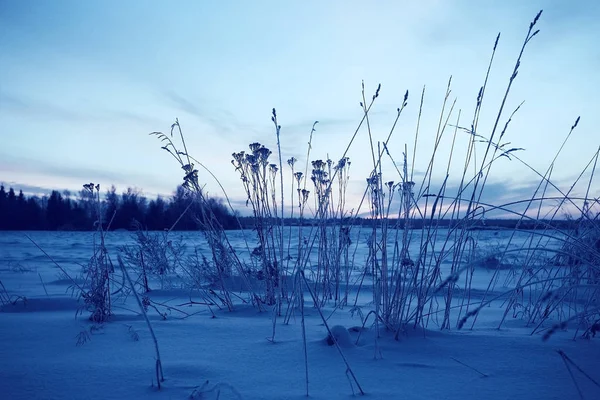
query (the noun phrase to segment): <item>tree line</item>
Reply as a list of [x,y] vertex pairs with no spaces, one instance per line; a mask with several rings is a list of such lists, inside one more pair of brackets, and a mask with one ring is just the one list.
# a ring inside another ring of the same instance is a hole
[[[165,198],[159,196],[154,199],[147,199],[140,190],[130,188],[119,194],[113,186],[99,197],[91,190],[82,190],[76,193],[68,191],[52,191],[49,196],[26,196],[21,189],[17,194],[12,187],[7,192],[5,187],[0,185],[0,230],[95,230],[100,219],[104,228],[129,230],[141,227],[150,230],[170,229],[173,225],[175,230],[195,230],[199,228],[198,220],[203,214],[200,203],[192,200],[184,188],[178,187],[172,196]],[[208,197],[204,207],[209,207],[221,225],[226,229],[234,229],[238,227],[235,217],[220,199]]]
[[[113,186],[102,195],[98,202],[97,194],[89,190],[82,190],[74,194],[69,191],[52,191],[49,196],[25,196],[21,189],[18,194],[11,187],[7,192],[4,186],[0,185],[0,230],[96,230],[99,211],[104,229],[137,229],[160,230],[172,228],[176,230],[199,230],[198,218],[204,216],[199,202],[193,201],[183,187],[179,186],[172,196],[165,198],[159,196],[154,199],[148,200],[141,191],[130,188],[119,194]],[[539,229],[545,226],[552,226],[559,229],[574,229],[578,221],[569,219],[546,221],[544,225],[537,221],[522,221],[510,219],[488,219],[470,222],[471,229],[513,229],[518,225],[520,229]],[[234,215],[222,200],[208,197],[206,203],[224,229],[252,229],[255,225],[254,217]],[[379,221],[357,217],[328,222],[339,224],[370,227]],[[309,217],[302,221],[297,218],[285,218],[285,226],[311,225],[316,222]],[[420,219],[411,219],[409,229],[421,229],[433,222]],[[447,220],[436,220],[435,225],[440,228],[453,228],[461,221]],[[405,229],[405,220],[389,219],[389,227]]]

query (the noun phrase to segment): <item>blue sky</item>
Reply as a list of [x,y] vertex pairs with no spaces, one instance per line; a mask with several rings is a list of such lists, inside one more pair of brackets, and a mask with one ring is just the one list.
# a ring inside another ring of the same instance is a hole
[[[429,159],[448,78],[452,75],[451,101],[457,99],[455,111],[462,110],[461,123],[469,125],[477,93],[482,84],[495,37],[502,31],[478,133],[488,135],[528,26],[537,11],[545,9],[537,27],[542,31],[528,46],[501,123],[520,102],[526,101],[511,123],[505,140],[525,149],[519,156],[535,168],[544,172],[578,115],[582,120],[557,161],[553,180],[566,191],[598,148],[600,93],[599,3],[595,1],[443,1],[252,1],[40,1],[0,0],[0,181],[15,187],[77,190],[88,180],[121,189],[134,185],[151,195],[170,193],[181,180],[181,170],[148,132],[168,131],[175,118],[179,118],[191,153],[212,170],[235,201],[244,202],[239,179],[230,163],[231,153],[246,149],[249,143],[258,141],[276,150],[270,111],[276,106],[281,127],[283,160],[295,156],[304,167],[308,137],[313,121],[318,120],[311,159],[339,158],[362,116],[360,107],[362,79],[370,97],[380,82],[383,88],[370,116],[375,140],[385,140],[406,90],[410,92],[409,103],[390,142],[390,151],[400,161],[405,143],[412,149],[421,89],[427,85],[415,170],[423,172]],[[493,170],[488,198],[499,201],[530,194],[537,178],[516,161],[501,160]],[[350,198],[362,196],[371,158],[367,133],[363,128],[348,154],[352,160]],[[218,186],[204,173],[200,174],[208,191],[219,196]],[[464,153],[468,137],[459,133],[457,159]],[[390,162],[383,167],[389,180],[399,180]],[[442,141],[441,161],[451,143],[451,132]],[[458,179],[458,161],[450,177]],[[446,168],[440,167],[435,176],[442,176]]]

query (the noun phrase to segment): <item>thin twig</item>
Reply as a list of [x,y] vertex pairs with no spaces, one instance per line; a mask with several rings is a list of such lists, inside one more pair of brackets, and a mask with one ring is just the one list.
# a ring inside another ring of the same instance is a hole
[[130,286],[131,287],[135,297],[145,319],[149,330],[154,342],[156,354],[156,374],[157,384],[159,391],[161,388],[161,384],[160,382],[164,380],[160,355],[157,339],[151,324],[148,317],[145,309],[139,296],[135,290],[134,285],[130,277],[122,260],[120,255],[118,255],[118,262],[123,273],[125,275]]
[[482,376],[484,378],[486,378],[490,376],[469,365],[453,357],[450,357],[451,359],[460,364],[476,372]]

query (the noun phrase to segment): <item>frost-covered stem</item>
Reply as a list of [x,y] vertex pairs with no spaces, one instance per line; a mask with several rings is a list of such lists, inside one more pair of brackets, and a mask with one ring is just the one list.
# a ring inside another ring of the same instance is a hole
[[[280,136],[281,126],[277,122],[276,111],[277,110],[273,109],[273,121],[275,125],[276,129],[277,143],[279,162],[280,189],[281,201],[281,219],[280,244],[280,263],[283,268],[284,250],[284,240],[283,236],[285,224],[284,205],[284,188],[283,169],[281,149],[280,140]],[[280,291],[279,304],[279,308],[278,313],[281,309],[281,294],[283,290],[282,280],[281,277],[281,273],[279,273],[279,285]]]
[[133,283],[128,273],[122,260],[120,255],[118,255],[118,262],[122,271],[126,278],[130,286],[138,304],[147,324],[150,333],[153,339],[155,347],[156,355],[156,372],[157,384],[159,391],[161,388],[161,384],[160,382],[164,380],[160,355],[159,351],[158,342],[149,319],[137,292],[136,291]]
[[305,378],[306,392],[306,396],[309,397],[309,380],[308,363],[307,346],[306,333],[305,322],[304,299],[304,291],[302,281],[300,281],[298,287],[300,295],[299,302],[300,302],[301,318],[301,322],[303,343],[303,347],[305,366]]
[[[334,341],[333,341],[335,345],[347,368],[347,371],[351,376],[354,382],[357,386],[359,390],[361,395],[365,395],[365,393],[362,389],[349,364],[339,345],[335,339]],[[304,270],[298,270],[301,276],[304,283],[308,289],[314,304],[317,305],[317,300],[304,274]],[[316,308],[327,330],[330,337],[334,337],[334,336],[327,322],[327,320],[323,314],[320,307],[316,305]]]

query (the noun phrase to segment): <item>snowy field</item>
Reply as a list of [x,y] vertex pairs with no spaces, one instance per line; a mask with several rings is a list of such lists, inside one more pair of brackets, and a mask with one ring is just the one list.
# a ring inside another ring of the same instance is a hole
[[[151,283],[153,290],[147,294],[156,306],[147,311],[158,341],[165,379],[159,392],[156,388],[154,343],[133,296],[114,297],[113,316],[105,324],[92,324],[86,311],[76,315],[82,305],[72,293],[72,283],[56,264],[81,283],[80,272],[92,257],[96,236],[88,232],[0,232],[0,292],[3,300],[0,311],[0,399],[300,399],[306,397],[305,358],[300,310],[284,311],[276,320],[274,341],[272,310],[260,312],[245,300],[249,297],[239,290],[234,297],[235,311],[203,305],[200,297],[177,276]],[[506,298],[501,297],[481,310],[472,329],[470,320],[461,330],[457,329],[458,316],[453,314],[450,329],[440,330],[440,314],[432,312],[426,328],[405,329],[395,341],[394,333],[368,319],[363,328],[363,319],[374,306],[369,274],[363,273],[368,257],[368,231],[352,231],[350,302],[341,308],[331,303],[317,310],[306,292],[305,320],[310,398],[319,399],[344,399],[363,396],[346,369],[346,361],[368,399],[600,399],[600,388],[588,378],[600,381],[600,339],[580,339],[571,323],[544,342],[541,338],[552,322],[536,328],[516,306],[501,325]],[[473,268],[470,301],[474,303],[511,289],[518,274],[519,257],[507,257],[498,263],[493,257]],[[482,231],[475,232],[480,259],[504,246],[512,232]],[[185,245],[184,254],[210,254],[199,232],[174,232],[170,238]],[[115,261],[121,246],[135,244],[132,232],[109,232],[106,245],[110,257]],[[240,259],[250,260],[249,251],[241,234],[251,237],[252,231],[227,233]],[[339,347],[327,345],[327,329],[319,312],[338,336]],[[513,247],[525,246],[530,236],[525,232],[511,241]],[[420,239],[415,232],[410,251],[419,251]],[[441,277],[448,276],[449,261],[441,261]],[[557,246],[548,240],[543,246]],[[48,254],[43,253],[26,235]],[[308,267],[307,279],[313,279]]]

